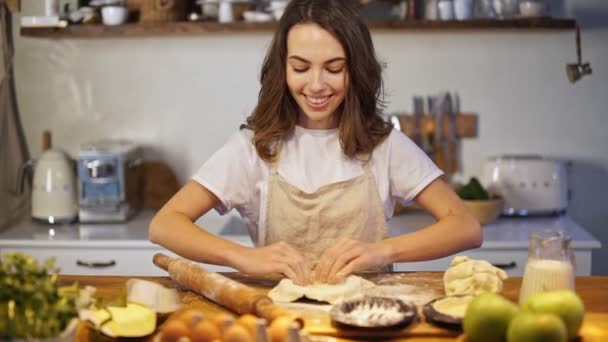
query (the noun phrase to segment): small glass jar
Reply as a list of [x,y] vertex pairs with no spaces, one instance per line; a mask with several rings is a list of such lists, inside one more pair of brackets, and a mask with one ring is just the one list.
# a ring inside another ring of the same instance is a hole
[[427,20],[437,20],[438,18],[438,0],[425,0],[424,3],[424,19]]
[[473,13],[474,18],[483,19],[491,19],[496,17],[496,15],[492,2],[494,0],[476,0],[474,4]]
[[540,0],[520,0],[519,5],[519,12],[522,17],[540,17],[546,15],[545,10],[546,10],[544,2]]
[[534,293],[548,291],[565,289],[574,290],[575,286],[575,268],[574,253],[571,247],[571,238],[564,231],[556,229],[546,229],[541,231],[532,233],[530,237],[529,254],[522,281],[519,297],[519,304],[524,304],[527,298]]
[[496,14],[499,18],[511,18],[517,16],[519,13],[519,0],[493,0],[493,7]]
[[454,4],[452,0],[439,0],[438,4],[437,5],[438,7],[439,19],[444,21],[449,20],[454,20]]

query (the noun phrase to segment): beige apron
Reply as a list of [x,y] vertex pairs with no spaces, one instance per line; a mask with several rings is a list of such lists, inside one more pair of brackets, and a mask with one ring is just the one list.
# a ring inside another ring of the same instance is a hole
[[[353,239],[369,242],[375,242],[385,238],[387,234],[387,227],[383,207],[372,171],[370,162],[365,162],[363,166],[364,173],[352,179],[323,186],[313,193],[307,193],[288,183],[278,172],[278,160],[270,164],[269,184],[266,208],[266,214],[265,245],[281,241],[285,241],[300,251],[311,265],[316,264],[322,254],[326,249],[335,245],[339,239]],[[380,270],[390,270],[390,266]]]

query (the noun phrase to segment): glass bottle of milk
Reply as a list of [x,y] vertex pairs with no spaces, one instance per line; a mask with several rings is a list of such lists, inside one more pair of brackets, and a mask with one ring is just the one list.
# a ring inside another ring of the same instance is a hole
[[520,305],[524,303],[528,296],[538,292],[548,291],[562,289],[567,289],[574,290],[575,273],[574,266],[574,253],[570,245],[571,241],[570,237],[564,231],[555,229],[546,229],[538,232],[533,232],[530,236],[529,254],[522,281],[520,292],[519,301]]

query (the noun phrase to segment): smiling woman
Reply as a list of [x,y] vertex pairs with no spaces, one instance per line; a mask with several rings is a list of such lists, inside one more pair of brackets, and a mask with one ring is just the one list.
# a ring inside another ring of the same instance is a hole
[[[382,68],[377,59],[369,30],[355,0],[291,0],[280,21],[261,69],[261,87],[257,105],[240,130],[219,150],[212,155],[185,186],[160,210],[150,225],[150,239],[184,257],[201,262],[230,266],[244,273],[263,277],[276,272],[300,285],[343,281],[351,273],[369,270],[388,270],[393,262],[421,261],[446,256],[481,244],[480,224],[471,216],[458,197],[440,177],[443,173],[415,143],[382,118]],[[242,215],[256,248],[246,248],[199,229],[193,222],[213,208],[223,215],[234,208]],[[387,221],[392,217],[395,201],[408,203],[414,201],[431,213],[439,222],[413,233],[387,239]]]
[[286,74],[287,83],[290,93],[300,108],[298,124],[304,128],[317,129],[337,128],[339,119],[334,114],[343,101],[348,87],[348,73],[346,69],[346,60],[343,48],[338,40],[315,23],[294,26],[288,35],[288,62]]

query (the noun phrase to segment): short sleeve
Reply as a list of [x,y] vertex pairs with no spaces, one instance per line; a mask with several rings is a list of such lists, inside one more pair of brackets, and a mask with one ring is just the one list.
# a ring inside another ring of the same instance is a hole
[[390,189],[391,195],[404,203],[408,204],[427,186],[434,180],[444,174],[427,155],[411,139],[401,132],[397,130],[393,130],[389,138],[389,167]]
[[245,204],[252,196],[255,172],[253,172],[256,154],[255,149],[248,139],[248,134],[244,131],[239,131],[230,137],[228,141],[205,162],[194,175],[192,179],[205,187],[221,200],[221,204],[215,208],[219,214],[224,215],[234,208],[237,208]]

